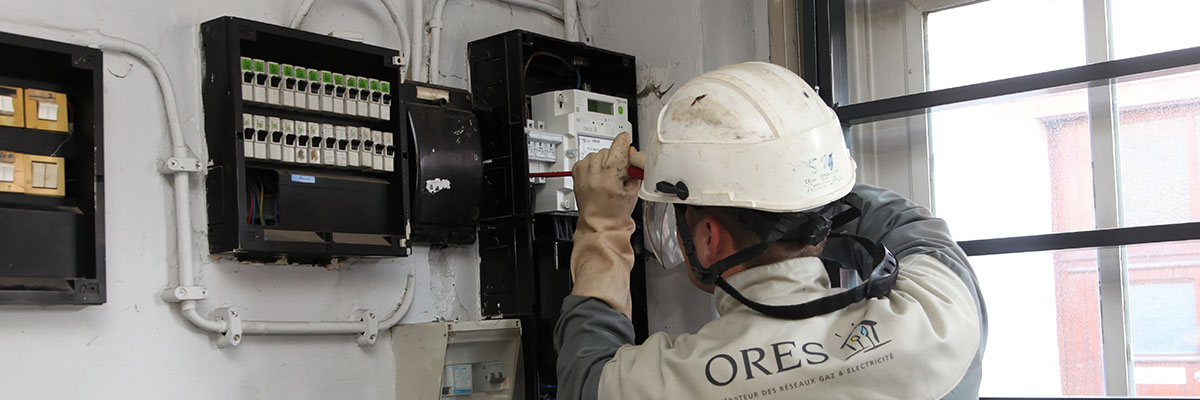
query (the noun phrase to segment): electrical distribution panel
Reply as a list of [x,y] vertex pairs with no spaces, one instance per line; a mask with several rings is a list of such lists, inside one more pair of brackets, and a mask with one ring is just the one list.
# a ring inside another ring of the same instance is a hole
[[[630,123],[637,120],[635,62],[631,56],[518,30],[471,42],[468,47],[473,101],[483,137],[483,197],[479,234],[481,265],[481,308],[486,317],[520,318],[523,327],[524,399],[554,398],[556,394],[555,355],[552,336],[563,298],[571,292],[570,261],[577,214],[569,178],[530,179],[530,172],[567,171],[586,152],[608,147],[618,132],[629,131],[637,143],[638,128]],[[639,342],[646,337],[644,265],[639,255],[632,270],[633,321]],[[636,252],[641,253],[641,227],[631,240]],[[634,221],[640,221],[640,210],[635,212]]]
[[411,220],[413,241],[446,244],[469,244],[475,242],[480,212],[482,185],[481,137],[477,120],[471,109],[470,94],[463,90],[418,83],[409,83],[398,87],[397,101],[404,110],[409,143],[413,193]]
[[106,299],[104,242],[103,148],[102,53],[95,49],[15,35],[0,32],[0,98],[0,304],[103,304]]
[[214,253],[229,253],[241,259],[268,261],[282,259],[296,263],[328,263],[332,258],[359,256],[406,256],[410,254],[409,195],[406,129],[400,124],[402,110],[392,104],[399,78],[399,66],[393,61],[398,51],[232,17],[221,17],[201,25],[204,63],[203,95],[210,160],[207,181],[210,250]]
[[519,320],[511,319],[455,322],[436,322],[416,324],[400,324],[391,329],[393,352],[396,358],[396,388],[405,388],[397,391],[397,399],[443,399],[447,400],[500,399],[514,399],[522,327]]
[[[531,97],[531,119],[526,121],[526,132],[528,136],[529,172],[571,171],[575,163],[591,154],[610,147],[615,137],[623,132],[632,132],[632,127],[627,114],[628,100],[622,98],[573,89],[547,92]],[[572,177],[560,178],[530,178],[535,185],[534,213],[573,211],[578,211],[573,191]]]

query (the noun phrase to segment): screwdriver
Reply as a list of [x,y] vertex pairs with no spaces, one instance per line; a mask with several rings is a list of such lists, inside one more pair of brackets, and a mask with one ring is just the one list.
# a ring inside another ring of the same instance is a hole
[[[628,171],[630,178],[640,180],[644,178],[644,171],[645,161],[643,153],[631,149],[630,158],[630,165]],[[572,175],[571,171],[559,171],[555,172],[529,173],[530,178],[548,178],[569,177]]]

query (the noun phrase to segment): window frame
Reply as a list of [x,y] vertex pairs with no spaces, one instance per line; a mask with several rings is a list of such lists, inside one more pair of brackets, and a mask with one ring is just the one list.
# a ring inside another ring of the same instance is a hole
[[[906,87],[921,86],[915,93],[851,103],[850,79],[875,81],[869,65],[851,64],[860,58],[870,65],[876,58],[848,53],[847,41],[857,41],[870,34],[871,22],[857,23],[857,14],[873,5],[865,0],[799,0],[801,74],[837,113],[856,158],[880,157],[873,148],[874,132],[852,134],[851,128],[874,122],[903,123],[908,135],[909,176],[896,180],[908,190],[898,190],[919,203],[932,207],[932,163],[929,151],[928,116],[931,111],[995,101],[1003,97],[1045,94],[1087,88],[1088,97],[1088,120],[1090,124],[1096,228],[1089,230],[965,241],[958,242],[969,256],[1097,247],[1101,306],[1102,353],[1106,396],[1133,396],[1135,391],[1129,308],[1129,273],[1124,246],[1200,239],[1200,222],[1122,227],[1117,112],[1114,101],[1117,82],[1177,73],[1182,69],[1200,67],[1200,46],[1115,60],[1110,42],[1111,22],[1108,0],[1084,0],[1086,63],[1081,66],[937,90],[927,90],[925,42],[927,14],[987,0],[908,0],[898,7],[911,7],[901,17],[908,28],[899,30],[904,68],[909,71],[900,84]],[[881,171],[860,165],[860,180],[879,182]],[[856,18],[847,22],[847,13]]]

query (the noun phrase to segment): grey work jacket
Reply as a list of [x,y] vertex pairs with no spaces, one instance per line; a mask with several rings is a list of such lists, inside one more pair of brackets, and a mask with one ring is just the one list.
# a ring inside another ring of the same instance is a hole
[[[986,341],[986,313],[973,272],[960,248],[953,242],[943,221],[891,191],[860,184],[853,190],[865,200],[863,215],[844,230],[884,243],[898,257],[901,272],[895,288],[884,298],[865,300],[835,312],[802,320],[775,319],[754,312],[718,289],[713,297],[721,316],[694,334],[671,337],[663,333],[652,334],[642,345],[633,345],[632,323],[600,300],[576,296],[567,297],[555,334],[560,399],[686,399],[895,398],[900,399],[977,398],[981,372],[980,365]],[[842,291],[831,287],[819,258],[801,258],[749,269],[733,276],[727,281],[749,298],[767,304],[797,304]],[[865,254],[832,243],[823,256],[849,262],[865,262]]]

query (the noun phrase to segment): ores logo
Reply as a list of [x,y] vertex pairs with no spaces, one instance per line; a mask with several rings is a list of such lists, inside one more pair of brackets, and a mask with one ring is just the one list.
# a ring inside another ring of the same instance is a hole
[[877,322],[870,320],[863,320],[858,323],[852,325],[852,327],[844,336],[840,334],[835,334],[835,336],[844,339],[839,349],[849,352],[845,359],[849,360],[856,355],[868,352],[881,347],[891,342],[892,340],[882,341],[878,331]]
[[[741,349],[733,352],[718,354],[709,358],[705,366],[705,379],[714,386],[726,386],[736,381],[749,380],[793,370],[821,365],[831,361],[836,362],[836,357],[831,357],[825,346],[826,342],[789,340]],[[857,355],[877,349],[891,342],[891,340],[882,340],[877,321],[863,320],[857,323],[850,324],[850,329],[843,334],[835,333],[833,336],[842,340],[839,348],[845,356],[842,360],[848,361]],[[813,378],[822,381],[826,378]]]

